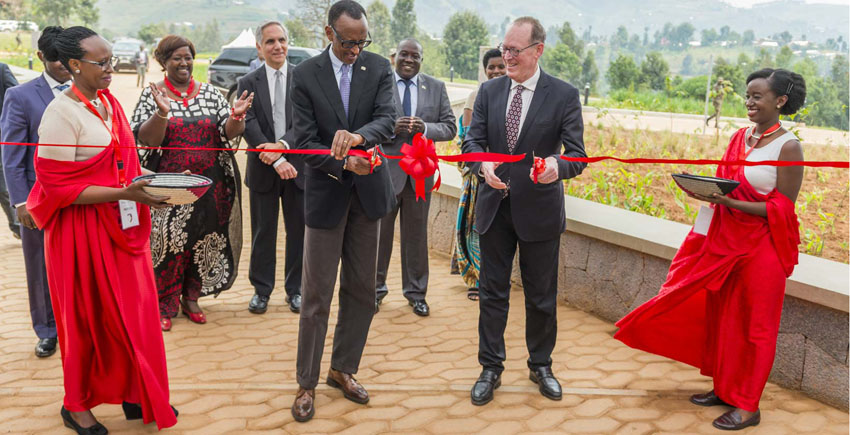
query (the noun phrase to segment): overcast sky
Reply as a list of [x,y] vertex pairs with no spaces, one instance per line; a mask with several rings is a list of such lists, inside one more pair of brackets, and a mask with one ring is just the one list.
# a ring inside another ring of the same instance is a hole
[[[749,7],[755,4],[768,2],[776,0],[722,0],[728,3],[740,7]],[[807,3],[820,3],[846,5],[850,5],[850,0],[803,0]]]

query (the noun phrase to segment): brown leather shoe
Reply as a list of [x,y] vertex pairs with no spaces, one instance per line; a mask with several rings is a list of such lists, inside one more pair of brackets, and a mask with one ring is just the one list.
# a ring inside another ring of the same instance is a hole
[[363,386],[356,381],[353,376],[330,368],[326,382],[329,386],[340,389],[343,393],[344,397],[356,403],[363,404],[368,403],[369,399],[368,393]]
[[305,422],[310,420],[314,416],[315,410],[314,405],[315,389],[308,389],[299,388],[294,402],[291,409],[291,412],[294,418],[298,422]]
[[715,395],[714,389],[708,392],[700,394],[695,394],[690,397],[690,401],[696,405],[709,407],[714,406],[731,406]]
[[760,410],[757,410],[750,418],[745,421],[743,421],[742,417],[736,408],[722,415],[713,421],[713,426],[718,429],[725,430],[740,430],[750,426],[757,426],[760,422]]

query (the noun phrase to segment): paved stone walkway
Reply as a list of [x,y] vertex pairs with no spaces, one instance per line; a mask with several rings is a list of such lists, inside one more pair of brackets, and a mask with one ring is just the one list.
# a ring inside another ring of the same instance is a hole
[[[717,433],[710,421],[725,411],[721,408],[702,409],[687,402],[689,394],[711,390],[711,382],[691,367],[626,347],[611,337],[615,328],[611,324],[563,304],[559,308],[559,333],[552,368],[564,387],[564,400],[556,402],[543,398],[527,376],[522,291],[515,291],[506,336],[508,358],[502,384],[493,402],[481,408],[470,405],[469,390],[479,372],[477,361],[477,305],[466,298],[461,278],[449,274],[447,253],[432,252],[429,300],[433,314],[426,319],[414,315],[401,294],[398,256],[391,265],[390,293],[374,319],[358,378],[370,392],[371,402],[365,406],[348,401],[338,391],[321,384],[317,392],[316,418],[306,424],[294,423],[289,411],[296,388],[295,375],[298,317],[285,307],[283,291],[274,294],[266,315],[252,315],[246,308],[253,292],[247,278],[248,246],[243,250],[237,283],[217,299],[205,298],[200,302],[208,317],[207,325],[192,324],[184,317],[175,318],[173,330],[165,334],[173,404],[180,410],[179,423],[165,433],[208,434],[229,433],[458,433],[471,432],[491,434],[514,433]],[[0,219],[0,433],[67,433],[58,414],[62,400],[62,377],[59,355],[40,360],[33,355],[35,337],[30,325],[20,242],[10,237],[4,215]],[[848,433],[848,414],[791,391],[769,384],[762,399],[762,425],[744,432],[768,434],[805,433]],[[118,405],[102,405],[93,412],[115,434],[155,432],[156,426],[124,421]],[[283,249],[278,250],[278,277],[283,276]],[[322,367],[328,368],[331,343],[328,339]],[[246,219],[245,240],[251,240]],[[333,309],[330,330],[337,320]],[[247,201],[242,205],[247,217]]]

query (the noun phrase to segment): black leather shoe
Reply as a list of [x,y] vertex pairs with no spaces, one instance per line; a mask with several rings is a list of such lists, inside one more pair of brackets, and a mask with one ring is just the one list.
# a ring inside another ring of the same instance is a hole
[[409,301],[409,305],[413,307],[413,312],[418,315],[424,317],[430,315],[429,307],[426,301],[424,300],[415,300]]
[[300,294],[296,294],[291,297],[287,296],[286,301],[289,305],[290,310],[294,313],[300,313],[301,305],[302,301],[302,297]]
[[550,367],[540,367],[530,370],[529,380],[539,385],[539,390],[542,395],[552,400],[561,400],[562,396],[562,391],[561,386],[554,376]]
[[[126,402],[122,402],[122,409],[124,413],[126,420],[133,420],[142,419],[143,417],[141,406],[138,404]],[[179,416],[178,410],[172,406],[171,407],[175,417]]]
[[484,369],[478,379],[473,386],[471,392],[471,400],[473,405],[480,406],[484,405],[493,400],[494,394],[494,390],[498,388],[501,384],[501,376],[493,370],[488,369]]
[[35,348],[35,355],[40,358],[44,358],[49,357],[55,353],[57,346],[57,338],[45,338],[39,340]]
[[269,298],[268,296],[263,296],[258,294],[254,294],[249,304],[249,312],[256,314],[264,314],[267,310]]
[[384,291],[386,292],[376,292],[376,303],[379,305],[381,305],[384,298],[387,296],[388,292]]
[[693,395],[690,397],[690,401],[695,404],[701,406],[709,407],[714,406],[730,406],[725,402],[715,395],[714,389],[711,391],[706,393]]
[[760,410],[757,410],[747,421],[742,421],[742,417],[735,408],[734,409],[722,415],[713,421],[713,426],[718,429],[725,430],[740,430],[752,426],[757,426],[760,422]]
[[63,420],[65,426],[73,430],[80,435],[105,435],[109,433],[105,426],[98,422],[91,426],[84,428],[74,421],[69,411],[64,408],[64,405],[61,409],[60,414]]

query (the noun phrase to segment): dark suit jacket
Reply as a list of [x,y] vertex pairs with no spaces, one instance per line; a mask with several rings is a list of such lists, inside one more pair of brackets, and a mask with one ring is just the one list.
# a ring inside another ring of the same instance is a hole
[[[352,67],[348,117],[346,116],[327,48],[322,54],[301,62],[294,70],[291,89],[294,118],[294,126],[297,148],[329,150],[337,130],[345,130],[362,135],[367,143],[357,148],[366,149],[386,141],[392,134],[393,122],[397,115],[392,99],[393,82],[387,59],[370,52],[362,52]],[[372,174],[360,176],[342,169],[343,161],[335,159],[331,156],[307,155],[305,159],[305,225],[316,228],[333,228],[338,224],[347,208],[349,197],[355,189],[365,213],[369,219],[380,219],[396,205],[389,174],[384,165],[378,166]]]
[[[427,75],[420,73],[417,105],[415,116],[419,117],[425,122],[427,138],[437,142],[454,140],[457,132],[456,118],[453,113],[444,82]],[[386,163],[392,178],[395,195],[400,194],[409,176],[405,173],[398,164],[399,160],[391,159]],[[413,135],[403,134],[395,137],[383,145],[383,150],[390,155],[400,155],[403,144],[412,142]],[[397,83],[393,84],[393,90],[394,102],[399,115],[403,114],[402,98],[399,94]],[[426,191],[431,189],[433,185],[433,176],[426,180]],[[395,75],[391,76],[395,82]]]
[[[0,115],[0,142],[36,143],[39,141],[38,130],[43,113],[47,106],[54,98],[52,91],[43,76],[39,77],[21,85],[10,88],[6,91],[3,103],[3,109]],[[3,146],[2,158],[7,185],[10,195],[10,203],[15,204],[25,202],[37,178],[33,167],[36,150],[36,146]]]
[[[291,85],[294,67],[287,63],[285,112],[286,120],[286,132],[282,138],[274,138],[273,111],[266,69],[264,65],[260,68],[254,70],[239,79],[237,95],[241,95],[243,91],[254,92],[255,96],[252,105],[247,111],[243,136],[249,146],[254,149],[258,144],[273,142],[282,139],[293,148],[297,147],[293,126],[293,114],[291,98]],[[247,154],[247,165],[245,183],[248,188],[260,192],[267,192],[279,186],[282,181],[272,165],[265,164],[259,158],[259,153],[251,152]],[[295,154],[285,154],[286,159],[294,166],[298,173],[294,181],[299,188],[303,189],[304,185],[303,167],[304,167],[303,157]]]
[[[586,157],[583,140],[583,122],[578,90],[570,84],[549,75],[542,71],[524,122],[521,128],[514,154],[527,153],[525,160],[515,163],[503,164],[496,169],[495,174],[504,181],[510,176],[510,195],[512,218],[518,237],[525,241],[544,241],[556,237],[566,229],[563,183],[535,184],[528,178],[533,160],[532,151],[538,158],[561,154],[571,157]],[[463,153],[484,152],[508,153],[505,121],[511,82],[507,75],[482,84],[474,105],[472,121],[462,147]],[[483,234],[489,229],[502,199],[502,191],[491,188],[482,178],[476,205],[476,230]],[[557,159],[560,179],[569,179],[580,174],[587,164]],[[473,173],[479,174],[480,163],[470,166]]]

